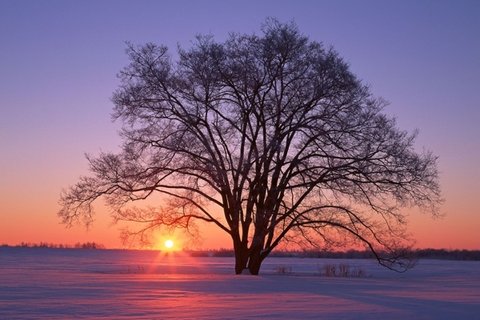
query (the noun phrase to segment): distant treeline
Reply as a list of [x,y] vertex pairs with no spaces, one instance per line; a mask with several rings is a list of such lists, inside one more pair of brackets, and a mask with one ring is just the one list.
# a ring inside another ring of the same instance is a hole
[[480,260],[480,250],[456,250],[434,249],[421,249],[414,252],[417,258],[439,259],[452,260]]
[[[341,252],[329,251],[315,251],[274,251],[268,256],[275,257],[288,257],[311,258],[345,259],[371,259],[375,256],[369,251],[350,250]],[[458,250],[436,249],[417,249],[407,253],[407,255],[414,258],[423,259],[461,260],[480,260],[480,250]],[[229,249],[218,249],[220,250],[196,251],[189,251],[189,255],[200,257],[234,257],[234,251]]]
[[[319,258],[338,259],[370,259],[374,258],[373,254],[369,251],[353,250],[343,251],[339,252],[335,251],[324,251],[306,250],[304,251],[274,251],[268,256],[275,257]],[[406,253],[406,255],[414,258],[423,259],[461,260],[480,261],[480,250],[459,250],[437,249],[417,249]],[[93,242],[77,243],[73,245],[47,243],[43,242],[37,243],[27,243],[23,242],[17,245],[0,245],[0,247],[41,248],[66,249],[106,249],[104,245]],[[185,252],[194,257],[234,257],[234,251],[230,249],[218,249],[216,250],[186,250]]]
[[73,245],[63,244],[58,244],[42,242],[38,243],[29,243],[23,242],[17,245],[8,245],[4,244],[0,246],[2,247],[6,247],[29,248],[43,248],[64,249],[105,249],[104,245],[93,242],[77,243]]

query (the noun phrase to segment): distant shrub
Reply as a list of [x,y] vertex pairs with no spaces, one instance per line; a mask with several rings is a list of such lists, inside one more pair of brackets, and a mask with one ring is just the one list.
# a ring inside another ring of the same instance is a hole
[[347,264],[324,264],[323,266],[319,266],[318,269],[321,276],[330,277],[366,277],[366,272],[362,268],[358,267],[352,267]]
[[275,273],[280,274],[291,274],[292,272],[292,267],[283,265],[282,265],[275,267]]
[[336,275],[336,265],[332,264],[326,264],[324,265],[323,266],[323,274],[321,271],[320,273],[325,276],[328,277],[335,277]]
[[131,274],[142,274],[146,273],[145,268],[145,267],[141,265],[137,265],[136,267],[132,266],[128,266],[128,268],[126,273]]
[[343,277],[348,277],[350,273],[350,266],[347,264],[340,264],[338,267],[339,272],[338,275],[338,276]]

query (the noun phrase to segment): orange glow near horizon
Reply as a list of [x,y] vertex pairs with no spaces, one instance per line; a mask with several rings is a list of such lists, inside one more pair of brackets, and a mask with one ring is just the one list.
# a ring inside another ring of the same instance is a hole
[[[55,244],[73,245],[77,243],[94,242],[109,248],[140,248],[137,244],[125,245],[120,240],[120,230],[124,225],[113,225],[107,208],[98,206],[94,222],[88,230],[83,225],[75,225],[69,229],[61,223],[55,213],[58,209],[56,202],[59,192],[55,189],[44,189],[40,194],[36,194],[30,197],[25,201],[18,195],[3,199],[2,221],[0,225],[0,244],[17,245],[23,242],[37,244],[41,242]],[[409,221],[408,229],[416,241],[415,247],[420,248],[480,250],[480,239],[477,232],[480,227],[480,218],[473,204],[473,189],[469,195],[470,202],[461,202],[467,194],[454,193],[446,187],[446,192],[450,195],[442,209],[446,216],[439,218],[433,218],[428,214],[408,210]],[[202,250],[215,249],[232,249],[232,241],[227,234],[214,225],[203,223],[199,225],[200,239],[190,239],[180,232],[172,234],[158,234],[154,239],[154,244],[150,249],[165,251],[165,241],[170,238],[174,243],[173,250],[194,249]]]
[[[0,225],[0,244],[17,245],[21,243],[45,243],[74,245],[75,243],[94,242],[109,248],[140,248],[135,245],[125,246],[119,238],[119,230],[122,226],[112,225],[108,212],[99,212],[93,225],[88,230],[83,226],[75,226],[67,228],[59,222],[53,210],[45,210],[37,215],[29,216],[31,204],[20,204],[19,207],[25,206],[25,213],[15,215],[8,219],[4,219]],[[441,218],[433,218],[427,214],[411,213],[409,219],[408,229],[416,241],[415,248],[457,249],[480,250],[480,238],[476,235],[479,227],[479,218],[473,213],[459,213],[467,218],[461,219],[453,212],[446,210],[447,215]],[[215,225],[202,224],[200,228],[200,239],[191,240],[183,237],[180,233],[173,235],[160,235],[155,238],[153,249],[164,251],[179,251],[184,247],[201,250],[232,248],[231,240],[226,233],[220,230]],[[173,248],[169,249],[165,242],[170,239],[174,243]]]

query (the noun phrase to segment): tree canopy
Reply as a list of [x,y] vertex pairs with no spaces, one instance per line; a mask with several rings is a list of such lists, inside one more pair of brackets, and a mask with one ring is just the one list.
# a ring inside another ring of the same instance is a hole
[[[262,261],[282,242],[289,241],[316,246],[338,246],[349,238],[370,249],[382,264],[392,268],[405,266],[397,253],[405,244],[405,207],[419,206],[436,214],[440,193],[435,156],[429,152],[418,152],[414,145],[415,135],[398,129],[394,118],[386,115],[384,99],[374,97],[368,88],[349,69],[337,52],[301,34],[295,24],[267,20],[260,35],[231,34],[225,42],[216,42],[212,36],[198,36],[191,48],[178,50],[178,58],[172,58],[165,46],[149,43],[141,46],[129,45],[127,51],[131,63],[119,73],[121,84],[113,96],[115,120],[122,122],[123,149],[119,154],[105,153],[89,158],[91,174],[61,194],[59,215],[67,225],[77,221],[92,222],[93,202],[102,196],[106,199],[115,219],[137,222],[143,225],[136,232],[142,234],[161,226],[190,228],[196,220],[213,223],[231,237],[236,259],[235,272],[240,273],[247,267],[252,274],[258,274]],[[164,200],[156,207],[131,207],[129,203],[148,198],[159,193]]]

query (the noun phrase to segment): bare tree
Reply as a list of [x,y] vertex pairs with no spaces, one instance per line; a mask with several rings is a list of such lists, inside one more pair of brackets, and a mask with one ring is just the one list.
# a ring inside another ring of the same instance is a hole
[[[302,35],[294,24],[284,24],[269,19],[263,27],[261,36],[233,34],[224,42],[219,43],[209,36],[199,36],[190,50],[179,49],[177,61],[173,61],[165,47],[152,44],[128,47],[130,64],[120,72],[121,86],[113,95],[114,118],[123,121],[123,148],[120,154],[104,154],[89,159],[92,176],[81,178],[79,182],[61,195],[59,215],[67,225],[77,221],[92,222],[93,202],[100,197],[105,197],[115,219],[142,223],[143,227],[135,232],[141,235],[160,226],[189,228],[196,219],[212,223],[229,235],[233,243],[236,274],[247,268],[253,274],[258,274],[262,261],[283,241],[298,241],[319,246],[336,244],[346,239],[353,239],[371,249],[380,263],[394,269],[401,260],[396,254],[403,244],[405,216],[400,209],[409,206],[420,206],[436,214],[440,196],[435,157],[429,152],[418,153],[414,148],[415,135],[399,130],[394,119],[382,113],[386,102],[372,96],[367,87],[350,72],[348,66],[333,49],[328,49]],[[129,203],[148,198],[154,194],[162,194],[163,206],[143,208],[131,207]]]

